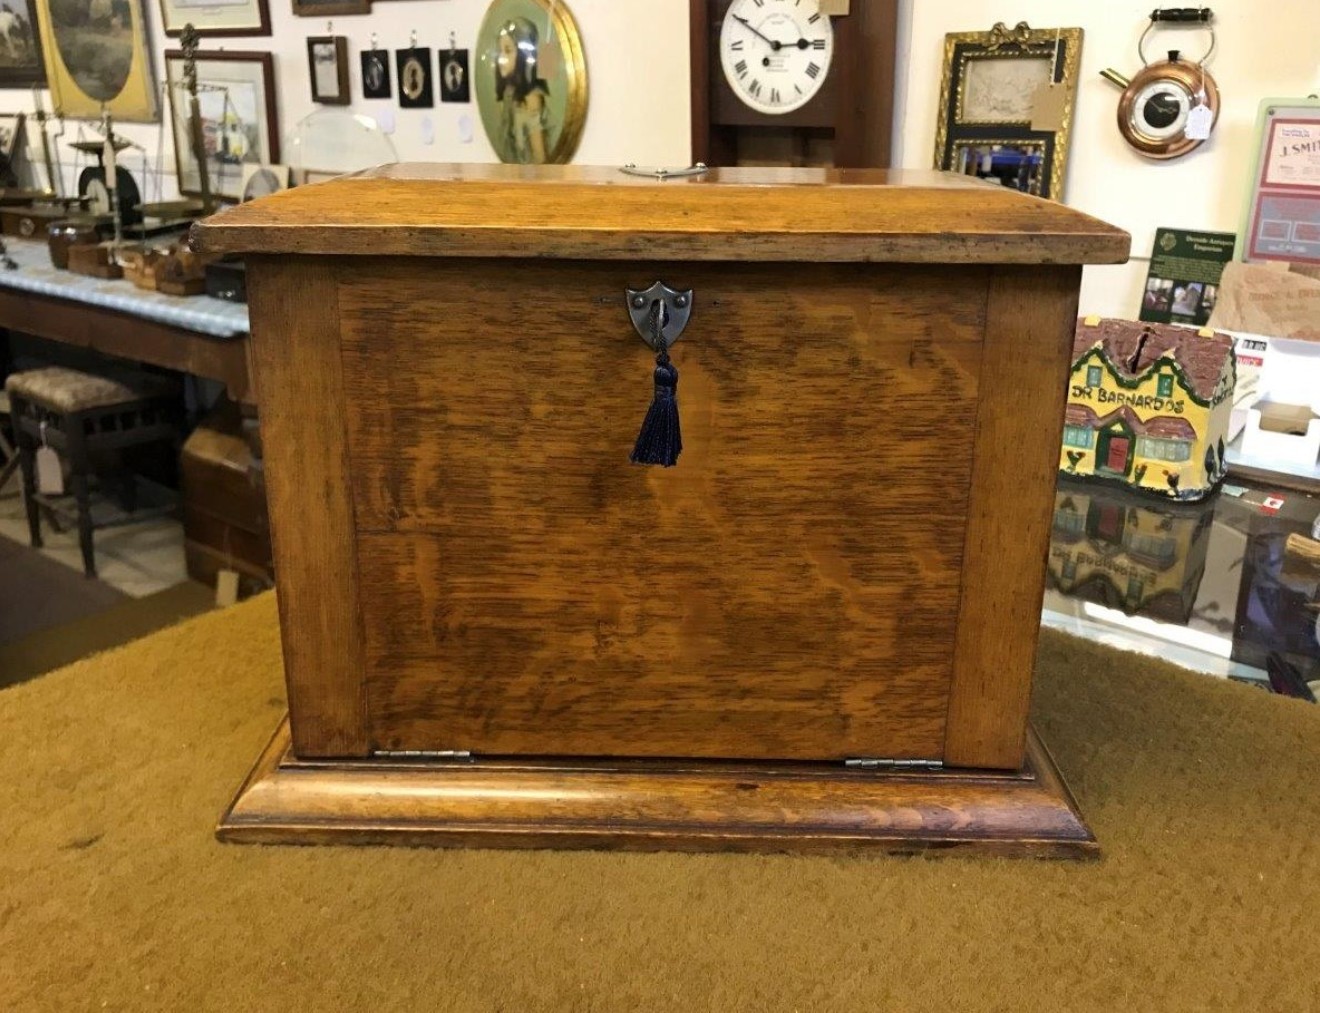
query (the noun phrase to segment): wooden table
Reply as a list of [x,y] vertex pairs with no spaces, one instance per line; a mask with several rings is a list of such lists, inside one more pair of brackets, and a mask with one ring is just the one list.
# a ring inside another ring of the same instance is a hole
[[[8,239],[6,245],[19,266],[17,271],[0,273],[0,327],[114,356],[192,374],[223,383],[232,399],[244,404],[255,405],[255,393],[251,386],[246,332],[222,337],[158,318],[161,296],[141,292],[126,281],[96,282],[97,294],[113,293],[115,306],[87,302],[87,293],[70,285],[67,291],[58,285],[63,279],[74,283],[79,277],[55,271],[45,259],[45,245]],[[44,280],[47,291],[34,291],[29,287],[36,278]],[[178,300],[180,308],[197,306],[199,298]]]

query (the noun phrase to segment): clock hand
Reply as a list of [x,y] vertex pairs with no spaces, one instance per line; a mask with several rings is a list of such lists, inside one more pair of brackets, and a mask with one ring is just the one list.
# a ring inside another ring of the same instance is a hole
[[740,16],[734,15],[734,19],[741,23],[745,27],[754,34],[769,44],[774,51],[778,51],[782,48],[783,44],[775,40],[769,38],[752,26],[748,20]]

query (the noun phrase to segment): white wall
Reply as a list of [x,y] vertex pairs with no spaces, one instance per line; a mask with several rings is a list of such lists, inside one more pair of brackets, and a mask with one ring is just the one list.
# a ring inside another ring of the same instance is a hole
[[[1189,155],[1167,162],[1150,161],[1131,150],[1121,138],[1115,120],[1119,90],[1098,75],[1110,65],[1130,77],[1141,66],[1135,47],[1155,3],[1150,0],[1015,0],[1010,4],[985,0],[904,0],[910,15],[910,50],[906,61],[906,114],[896,125],[896,163],[912,168],[932,165],[945,32],[989,29],[994,22],[1027,20],[1033,28],[1082,27],[1085,33],[1064,201],[1132,233],[1134,256],[1142,258],[1124,266],[1086,269],[1081,312],[1130,317],[1137,312],[1155,229],[1162,226],[1235,232],[1254,153],[1254,124],[1259,101],[1264,97],[1301,96],[1320,90],[1320,1],[1310,0],[1214,0],[1218,48],[1208,67],[1219,85],[1222,103],[1219,122],[1210,140]],[[1194,58],[1204,51],[1205,33],[1182,28],[1153,31],[1146,48],[1151,59],[1163,58],[1166,49],[1177,48]]]
[[[687,0],[569,0],[582,35],[590,77],[589,114],[575,160],[584,163],[685,164],[690,148],[690,129]],[[332,33],[349,38],[352,104],[348,110],[373,116],[392,108],[396,122],[392,140],[403,161],[496,161],[485,137],[474,105],[439,103],[430,110],[397,110],[397,79],[394,83],[395,100],[362,100],[359,51],[370,48],[373,31],[381,49],[407,48],[410,31],[416,30],[419,46],[447,49],[451,30],[460,48],[471,49],[488,0],[377,0],[371,15],[332,17]],[[290,0],[269,0],[273,33],[267,37],[203,39],[203,50],[266,51],[274,53],[279,122],[282,135],[318,106],[311,101],[305,38],[327,34],[327,18],[294,17]],[[122,124],[115,129],[148,149],[147,177],[155,177],[160,163],[160,188],[149,178],[144,185],[146,200],[165,199],[176,195],[172,136],[160,124]],[[158,0],[145,0],[156,76],[160,83],[165,49],[178,49],[178,41],[165,38],[160,22]],[[68,121],[59,152],[69,193],[86,158],[66,146],[78,138],[79,123]],[[33,111],[30,90],[0,90],[0,111]],[[120,158],[143,185],[143,154],[134,151]],[[469,144],[460,139],[459,118],[466,111],[476,126]],[[435,141],[424,141],[424,122],[430,118]],[[33,161],[41,160],[39,141],[30,151]],[[44,94],[45,109],[51,110],[49,93]]]
[[[1211,65],[1224,99],[1219,124],[1209,143],[1182,159],[1161,163],[1138,156],[1121,139],[1114,122],[1118,90],[1098,75],[1108,65],[1130,75],[1138,68],[1136,45],[1154,0],[994,0],[903,0],[896,102],[895,164],[911,167],[931,166],[945,32],[988,29],[996,20],[1028,20],[1034,27],[1081,26],[1085,34],[1065,200],[1070,204],[1131,231],[1137,258],[1147,257],[1156,226],[1235,231],[1253,152],[1255,108],[1262,97],[1303,95],[1320,90],[1320,0],[1218,0],[1214,5],[1220,45]],[[690,108],[687,0],[569,0],[582,32],[591,78],[590,112],[576,160],[583,163],[687,164],[690,157]],[[377,0],[372,15],[333,18],[333,32],[350,38],[351,93],[361,96],[359,54],[375,32],[383,49],[406,47],[410,29],[416,29],[421,46],[446,48],[451,30],[469,50],[488,0]],[[274,30],[270,37],[208,41],[207,48],[256,49],[274,52],[282,132],[311,111],[305,37],[326,33],[326,20],[293,17],[289,0],[270,0]],[[465,112],[477,119],[475,106],[438,104],[433,110],[395,110],[394,142],[402,160],[494,161],[478,122],[471,143],[459,140],[459,117]],[[1143,259],[1122,267],[1087,269],[1083,291],[1082,311],[1116,315],[1134,314],[1147,267]],[[158,160],[165,180],[159,188],[147,182],[147,200],[174,195],[172,140],[160,126],[127,124],[121,129],[151,151],[151,176]],[[1199,53],[1204,35],[1181,28],[1155,32],[1148,48],[1152,55],[1177,45],[1189,54]],[[160,29],[155,0],[147,0],[157,71],[167,42]],[[0,110],[31,110],[31,94],[0,90]],[[350,110],[374,115],[393,103],[356,98]],[[77,153],[62,149],[71,183]],[[141,176],[141,155],[131,155],[124,164]],[[434,143],[424,143],[423,120],[434,124]],[[77,125],[70,121],[65,140],[76,139]]]

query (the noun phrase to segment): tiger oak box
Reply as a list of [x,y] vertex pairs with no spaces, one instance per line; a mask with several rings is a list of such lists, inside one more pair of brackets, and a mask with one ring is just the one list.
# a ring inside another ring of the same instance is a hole
[[[396,165],[291,190],[228,210],[195,227],[198,251],[246,257],[290,714],[220,824],[224,839],[658,848],[974,847],[1000,853],[1083,854],[1096,846],[1026,721],[1081,264],[1124,261],[1127,234],[1063,206],[957,176],[909,171],[730,169],[659,179],[587,167]],[[642,448],[663,420],[682,445],[672,465]]]

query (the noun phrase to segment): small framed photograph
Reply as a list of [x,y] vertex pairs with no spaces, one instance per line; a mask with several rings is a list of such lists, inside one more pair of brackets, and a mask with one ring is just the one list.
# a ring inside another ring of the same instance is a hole
[[[241,199],[245,168],[249,165],[270,165],[279,163],[279,137],[274,86],[274,63],[270,52],[198,51],[196,58],[201,143],[205,159],[209,193],[235,201]],[[184,80],[185,59],[181,50],[169,50],[164,54],[179,191],[186,196],[201,196],[201,174],[193,138],[190,95]]]
[[7,45],[0,47],[0,87],[20,87],[45,85],[46,77],[37,18],[35,0],[0,0],[0,23],[5,24],[4,37]]
[[441,51],[439,58],[440,72],[440,94],[441,102],[470,103],[469,66],[467,49]]
[[350,102],[347,49],[347,39],[343,36],[308,37],[307,44],[313,101],[322,104],[345,105]]
[[362,77],[363,97],[367,99],[387,99],[392,97],[391,75],[388,50],[371,49],[360,53]]
[[160,0],[162,23],[167,36],[177,37],[190,22],[201,36],[229,37],[248,36],[267,36],[271,34],[268,0]]
[[371,13],[371,0],[292,0],[292,11],[296,16],[321,17],[344,15],[367,14]]
[[946,38],[934,161],[935,168],[978,175],[1044,198],[1062,199],[1083,36],[1081,28],[1033,29],[1024,21],[1011,29],[998,22],[990,31],[949,33]]
[[399,87],[399,103],[401,108],[430,108],[434,107],[432,76],[431,49],[427,47],[396,50],[396,58]]

